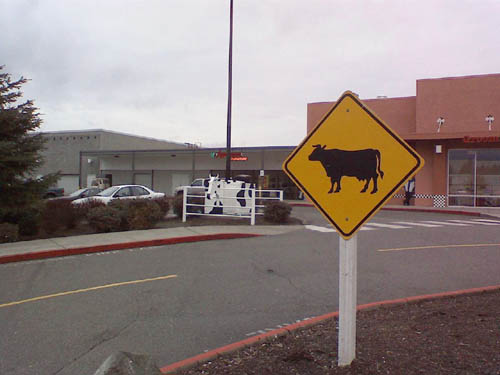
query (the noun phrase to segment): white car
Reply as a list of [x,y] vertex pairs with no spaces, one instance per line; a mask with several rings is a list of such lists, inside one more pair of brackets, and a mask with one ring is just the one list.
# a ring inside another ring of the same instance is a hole
[[148,188],[144,186],[140,185],[116,185],[108,188],[102,191],[98,194],[91,197],[74,200],[72,204],[76,205],[85,203],[91,200],[99,201],[107,204],[113,200],[120,199],[148,199],[161,198],[166,197],[164,193],[155,192]]
[[[205,190],[203,188],[208,186],[208,183],[209,179],[207,178],[198,178],[193,181],[189,186],[187,190],[188,195],[204,195]],[[183,194],[183,186],[178,186],[180,187],[175,188],[174,194],[177,195]]]

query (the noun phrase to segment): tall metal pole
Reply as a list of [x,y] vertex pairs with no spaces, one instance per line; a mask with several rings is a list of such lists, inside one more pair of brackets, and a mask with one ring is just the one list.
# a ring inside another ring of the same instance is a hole
[[232,96],[232,55],[233,21],[233,0],[230,0],[230,29],[229,52],[229,57],[228,80],[228,95],[227,118],[227,140],[226,145],[226,171],[225,176],[226,180],[231,178],[231,118]]

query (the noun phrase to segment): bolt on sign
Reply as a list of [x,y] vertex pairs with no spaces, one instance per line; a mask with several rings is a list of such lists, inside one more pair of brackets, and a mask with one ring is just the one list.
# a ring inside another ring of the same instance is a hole
[[283,169],[288,175],[334,227],[344,239],[348,239],[386,203],[405,183],[423,167],[425,161],[413,149],[351,92],[346,91],[302,142],[289,156],[283,164]]

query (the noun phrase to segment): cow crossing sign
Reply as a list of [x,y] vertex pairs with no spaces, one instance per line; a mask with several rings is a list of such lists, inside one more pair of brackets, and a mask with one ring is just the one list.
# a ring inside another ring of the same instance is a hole
[[404,183],[423,167],[424,161],[411,147],[370,110],[352,92],[346,91],[316,126],[284,162],[283,169],[294,182],[332,224],[344,239],[348,239],[386,203]]

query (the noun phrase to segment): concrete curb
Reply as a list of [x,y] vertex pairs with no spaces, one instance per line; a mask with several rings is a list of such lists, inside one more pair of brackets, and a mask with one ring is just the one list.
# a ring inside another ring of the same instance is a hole
[[[290,333],[295,330],[313,325],[338,316],[340,312],[336,311],[300,322],[259,335],[203,353],[187,359],[165,366],[160,369],[163,374],[169,374],[174,375],[176,371],[187,369],[197,365],[214,359],[221,355],[230,353],[235,351],[252,345],[256,343],[273,339]],[[491,291],[496,290],[500,290],[500,285],[476,288],[416,296],[365,304],[357,306],[357,311],[373,309],[385,306],[391,306],[429,300],[456,296]]]
[[69,248],[65,249],[47,250],[36,252],[25,253],[2,256],[0,256],[0,264],[51,258],[94,253],[129,249],[133,248],[148,247],[183,243],[216,240],[245,238],[262,236],[260,234],[240,233],[223,233],[217,234],[198,235],[161,239],[137,241],[85,247]]

